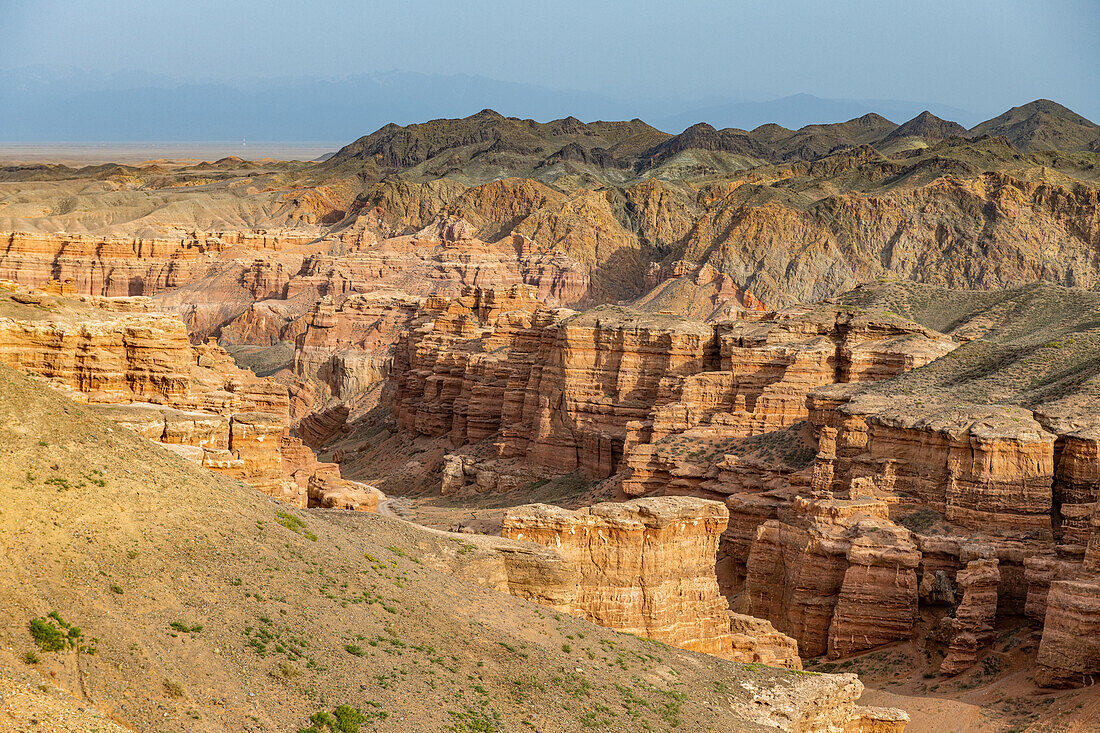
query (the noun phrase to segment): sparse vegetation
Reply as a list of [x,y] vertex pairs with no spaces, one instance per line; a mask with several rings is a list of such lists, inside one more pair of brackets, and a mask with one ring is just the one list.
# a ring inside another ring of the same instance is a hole
[[455,733],[496,733],[501,730],[502,718],[499,713],[484,706],[475,707],[467,705],[462,711],[449,710],[448,713],[453,721],[443,729]]
[[347,705],[340,705],[334,709],[331,714],[323,711],[313,714],[310,718],[310,727],[299,729],[298,733],[359,733],[362,724],[372,719],[384,719],[388,716],[384,711],[376,710],[365,714],[359,710]]
[[42,651],[51,652],[59,652],[68,649],[79,650],[83,635],[81,629],[66,622],[57,611],[53,611],[46,617],[35,618],[28,622],[28,629],[34,642]]
[[312,541],[317,541],[318,537],[308,530],[306,523],[296,516],[285,511],[281,511],[276,514],[276,522],[282,526],[297,534],[301,535]]

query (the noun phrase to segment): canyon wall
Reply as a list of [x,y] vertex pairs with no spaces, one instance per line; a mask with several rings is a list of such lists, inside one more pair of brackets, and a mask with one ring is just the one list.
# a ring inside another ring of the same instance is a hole
[[[723,502],[730,514],[714,559],[719,589],[736,610],[766,620],[797,641],[802,656],[843,657],[914,636],[923,608],[936,617],[944,647],[941,674],[958,674],[980,659],[1000,622],[1025,615],[1039,625],[1047,683],[1078,682],[1095,667],[1095,652],[1063,641],[1096,621],[1086,558],[1100,556],[1095,514],[1098,498],[1097,435],[1086,411],[1032,411],[1018,406],[937,402],[935,393],[890,392],[890,379],[932,362],[957,348],[960,341],[893,316],[834,304],[769,313],[741,310],[736,320],[707,324],[604,305],[582,314],[541,306],[529,291],[496,292],[472,289],[459,299],[433,301],[402,337],[391,371],[397,427],[410,434],[445,438],[454,451],[443,462],[443,492],[509,490],[528,480],[524,467],[549,475],[578,471],[629,495],[682,494]],[[587,521],[554,511],[542,518],[555,548]]]
[[[559,474],[579,470],[591,478],[605,478],[625,468],[624,490],[640,496],[650,483],[663,486],[672,468],[664,464],[658,444],[666,438],[705,424],[713,435],[727,439],[757,435],[792,425],[808,416],[804,398],[814,387],[841,382],[882,379],[933,360],[954,347],[952,340],[911,323],[874,320],[834,308],[748,315],[742,320],[711,325],[659,314],[646,314],[615,306],[602,306],[577,315],[560,309],[542,308],[529,290],[518,300],[514,288],[505,299],[495,291],[474,289],[448,306],[432,306],[442,314],[411,329],[399,345],[390,378],[395,387],[394,412],[400,427],[423,435],[448,436],[454,446],[475,443],[497,433],[500,458],[519,458]],[[501,300],[489,315],[478,305],[484,300]]]
[[[940,673],[956,674],[970,667],[995,635],[998,619],[1026,615],[1041,631],[1038,683],[1047,686],[1085,684],[1100,668],[1094,645],[1070,639],[1088,639],[1098,620],[1096,565],[1088,550],[1098,540],[1094,413],[1049,406],[1042,413],[1008,405],[947,405],[861,391],[858,386],[838,385],[811,392],[808,403],[820,449],[810,476],[811,490],[848,497],[867,496],[889,503],[891,517],[914,527],[921,604],[955,608],[941,626],[948,643]],[[754,576],[751,565],[745,587],[768,578]]]
[[214,342],[192,345],[181,319],[153,311],[153,302],[146,298],[86,296],[79,300],[2,288],[0,292],[0,363],[35,376],[123,425],[208,468],[234,476],[261,491],[298,506],[325,503],[327,494],[351,496],[343,502],[370,507],[377,491],[341,479],[337,465],[319,463],[312,452],[289,434],[289,401],[287,387],[236,366],[230,356]]
[[685,497],[662,497],[633,500],[625,503],[601,503],[575,512],[543,504],[512,508],[505,516],[502,534],[507,538],[541,544],[566,560],[576,572],[576,588],[564,610],[606,627],[689,649],[743,661],[801,668],[795,644],[765,623],[731,613],[718,588],[713,566],[719,538],[729,514],[721,503]]
[[197,232],[176,239],[109,237],[87,235],[26,233],[16,232],[0,235],[0,277],[33,288],[41,287],[51,280],[64,284],[67,295],[146,296],[185,285],[210,276],[218,270],[217,258],[240,250],[275,252],[314,241],[317,232],[245,230],[207,233]]

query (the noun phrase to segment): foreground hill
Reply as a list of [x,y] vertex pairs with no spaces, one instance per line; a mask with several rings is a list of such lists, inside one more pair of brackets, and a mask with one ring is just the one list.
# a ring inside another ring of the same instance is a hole
[[830,715],[848,716],[859,688],[853,677],[798,674],[751,665],[743,666],[621,635],[428,569],[413,558],[427,551],[474,563],[484,554],[477,547],[382,516],[287,509],[239,483],[204,471],[5,368],[0,370],[0,522],[0,603],[5,643],[0,649],[0,679],[9,695],[0,711],[0,730],[28,730],[34,720],[56,727],[63,714],[71,730],[113,730],[102,716],[142,731],[284,731],[306,727],[309,716],[348,704],[362,713],[364,730],[571,731],[595,725],[608,730],[772,730],[766,719],[784,729],[823,730]]

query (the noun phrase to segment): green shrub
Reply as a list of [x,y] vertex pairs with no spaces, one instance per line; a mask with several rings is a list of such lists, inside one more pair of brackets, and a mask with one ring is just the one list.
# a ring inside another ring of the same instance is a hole
[[288,512],[282,511],[276,514],[276,522],[282,526],[297,534],[301,534],[311,541],[317,541],[318,537],[314,534],[308,531],[307,526],[304,521]]
[[500,730],[499,726],[502,721],[501,715],[495,711],[467,706],[463,711],[448,710],[448,714],[452,717],[452,723],[444,728],[455,733],[495,733]]
[[[310,727],[299,729],[298,733],[324,733],[328,730],[332,733],[359,733],[361,724],[368,722],[369,718],[357,709],[347,705],[341,705],[334,709],[332,714],[323,711],[313,714],[310,718]],[[370,718],[383,719],[389,715],[382,711],[370,712]]]
[[41,650],[49,652],[57,652],[69,649],[78,649],[82,635],[81,629],[65,622],[57,611],[53,611],[46,617],[35,618],[28,622],[28,629],[35,643]]

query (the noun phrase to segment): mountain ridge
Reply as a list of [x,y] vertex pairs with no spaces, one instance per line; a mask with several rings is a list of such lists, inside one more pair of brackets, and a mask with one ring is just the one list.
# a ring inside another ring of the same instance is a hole
[[1003,137],[1020,153],[1047,150],[1085,151],[1100,138],[1100,126],[1050,100],[1035,100],[967,130],[957,123],[937,117],[927,110],[899,125],[873,111],[843,122],[810,124],[793,131],[771,122],[748,131],[738,128],[719,128],[701,121],[673,136],[641,120],[584,122],[571,116],[544,123],[503,115],[489,108],[465,118],[445,118],[403,126],[391,123],[346,145],[315,168],[319,174],[335,174],[371,168],[377,177],[414,170],[415,174],[439,177],[456,172],[469,174],[464,167],[478,159],[510,175],[522,175],[558,162],[575,161],[598,168],[632,170],[640,175],[689,150],[741,157],[740,167],[811,160],[864,145],[887,152],[906,139],[927,146],[951,137],[978,139],[986,136]]

